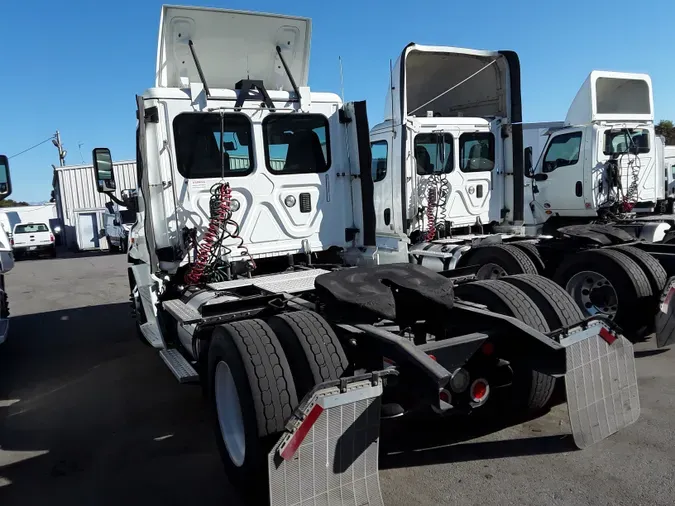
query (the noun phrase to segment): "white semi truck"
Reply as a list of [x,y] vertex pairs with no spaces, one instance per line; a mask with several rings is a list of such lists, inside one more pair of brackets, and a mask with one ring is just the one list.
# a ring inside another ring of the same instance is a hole
[[[12,270],[14,263],[13,249],[9,238],[3,227],[0,227],[0,344],[4,343],[8,337],[9,327],[9,304],[5,286],[5,274]],[[4,200],[10,196],[12,189],[8,158],[4,155],[0,155],[0,200]]]
[[[463,414],[483,409],[500,396],[516,410],[540,410],[548,405],[556,376],[565,377],[573,438],[580,448],[606,437],[638,419],[639,404],[632,346],[606,318],[583,318],[566,292],[541,276],[529,275],[475,282],[475,268],[436,271],[408,262],[407,242],[397,236],[414,216],[401,214],[402,185],[390,184],[384,192],[371,175],[372,160],[365,102],[343,103],[336,94],[313,91],[307,86],[311,24],[310,19],[225,10],[164,6],[161,17],[155,85],[137,97],[137,145],[138,193],[126,203],[139,213],[130,235],[128,274],[132,301],[142,339],[154,348],[180,382],[201,381],[213,411],[219,452],[233,484],[256,504],[286,505],[311,503],[382,504],[377,468],[380,415],[393,417],[423,408],[442,414]],[[109,194],[116,188],[110,151],[99,147],[92,152],[98,190]],[[611,390],[583,384],[582,375],[599,375],[598,364],[612,375]],[[375,213],[382,202],[388,202],[386,224]],[[509,55],[498,64],[506,76],[514,60]],[[383,176],[405,182],[406,175],[392,170]],[[481,120],[479,132],[491,132],[497,126]],[[628,367],[610,368],[616,359]]]
[[[669,274],[675,274],[675,248],[653,242],[665,239],[672,216],[652,215],[666,197],[662,171],[657,170],[652,104],[651,83],[648,75],[593,71],[575,98],[565,123],[522,125],[518,56],[512,52],[495,52],[412,44],[406,47],[394,66],[385,107],[385,120],[371,129],[378,245],[381,249],[406,250],[417,264],[446,269],[476,265],[481,280],[519,274],[542,274],[558,283],[571,295],[585,316],[600,315],[613,319],[635,340],[654,330],[660,299],[670,292]],[[673,337],[662,335],[659,343],[669,342]],[[535,149],[543,154],[532,162]]]

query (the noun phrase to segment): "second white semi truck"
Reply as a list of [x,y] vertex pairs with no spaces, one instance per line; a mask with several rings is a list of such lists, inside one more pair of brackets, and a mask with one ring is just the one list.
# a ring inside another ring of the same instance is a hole
[[[639,339],[653,331],[660,298],[670,291],[669,275],[675,274],[675,248],[655,243],[664,239],[671,226],[668,217],[652,215],[666,197],[663,172],[657,169],[651,82],[648,75],[593,71],[576,96],[565,123],[523,126],[518,56],[512,52],[495,52],[412,44],[406,47],[394,66],[385,108],[385,120],[371,129],[377,241],[380,251],[405,251],[420,265],[447,269],[476,265],[481,280],[519,274],[543,274],[564,288],[585,316],[602,315],[616,321],[632,339]],[[543,154],[536,159],[531,155],[535,149]]]

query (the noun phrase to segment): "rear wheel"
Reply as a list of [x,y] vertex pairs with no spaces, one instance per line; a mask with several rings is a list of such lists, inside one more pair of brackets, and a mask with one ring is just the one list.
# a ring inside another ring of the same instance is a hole
[[556,271],[553,279],[571,295],[585,316],[602,315],[614,320],[627,334],[630,339],[641,338],[651,322],[653,312],[649,309],[653,305],[652,292],[649,280],[639,265],[623,252],[611,249],[593,249],[567,256]]
[[317,313],[310,311],[298,311],[279,315],[269,318],[268,323],[278,338],[289,362],[293,376],[299,400],[301,399],[316,385],[323,382],[340,378],[348,366],[348,362],[342,346],[330,325]]
[[[469,283],[455,287],[455,294],[461,299],[487,306],[492,311],[517,318],[534,329],[545,333],[549,331],[549,327],[544,316],[539,308],[522,290],[502,280],[490,280]],[[513,400],[516,407],[530,411],[537,411],[542,409],[549,403],[555,387],[555,378],[534,370],[522,361],[522,357],[515,356],[511,353],[512,349],[508,347],[498,350],[497,354],[510,361],[513,371]]]
[[572,297],[560,286],[549,279],[539,276],[523,274],[501,278],[506,282],[522,290],[535,304],[540,310],[551,330],[572,326],[583,320],[584,316]]
[[611,248],[626,255],[641,267],[648,278],[654,295],[658,296],[664,288],[668,278],[667,274],[665,270],[658,260],[648,253],[635,247],[629,246],[622,246],[620,247]]
[[534,243],[521,241],[517,241],[509,244],[511,246],[513,246],[521,250],[525,253],[535,266],[538,274],[543,274],[545,270],[545,265],[540,255],[539,251]]
[[270,327],[262,320],[252,319],[219,326],[213,332],[208,355],[208,370],[210,401],[215,423],[216,437],[221,458],[232,483],[239,487],[243,495],[259,503],[264,503],[268,487],[260,485],[267,482],[267,455],[276,441],[274,436],[280,434],[298,401],[289,365],[281,345]]
[[474,265],[480,266],[476,274],[477,279],[496,279],[506,275],[521,274],[537,274],[537,268],[524,251],[512,245],[504,244],[496,244],[498,245],[481,246],[471,250],[461,258],[458,263],[458,267],[464,267]]
[[106,235],[107,245],[108,243],[108,249],[109,253],[117,253],[119,250],[118,246],[115,246],[111,241],[110,237]]

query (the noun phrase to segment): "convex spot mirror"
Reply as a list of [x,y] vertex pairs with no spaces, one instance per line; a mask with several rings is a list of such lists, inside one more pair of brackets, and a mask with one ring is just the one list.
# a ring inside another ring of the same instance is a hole
[[109,149],[105,148],[95,148],[92,154],[93,162],[96,178],[98,191],[102,193],[114,193],[116,189],[112,159]]
[[8,158],[4,155],[0,155],[0,200],[8,198],[12,191],[10,174]]

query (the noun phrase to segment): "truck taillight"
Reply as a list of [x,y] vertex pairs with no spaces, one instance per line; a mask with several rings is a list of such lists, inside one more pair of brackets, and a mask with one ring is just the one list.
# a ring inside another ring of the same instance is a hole
[[53,242],[55,241],[55,239],[53,235],[53,234],[50,233],[50,241]]
[[10,239],[10,245],[13,246],[14,244],[14,239],[12,239],[14,238]]

